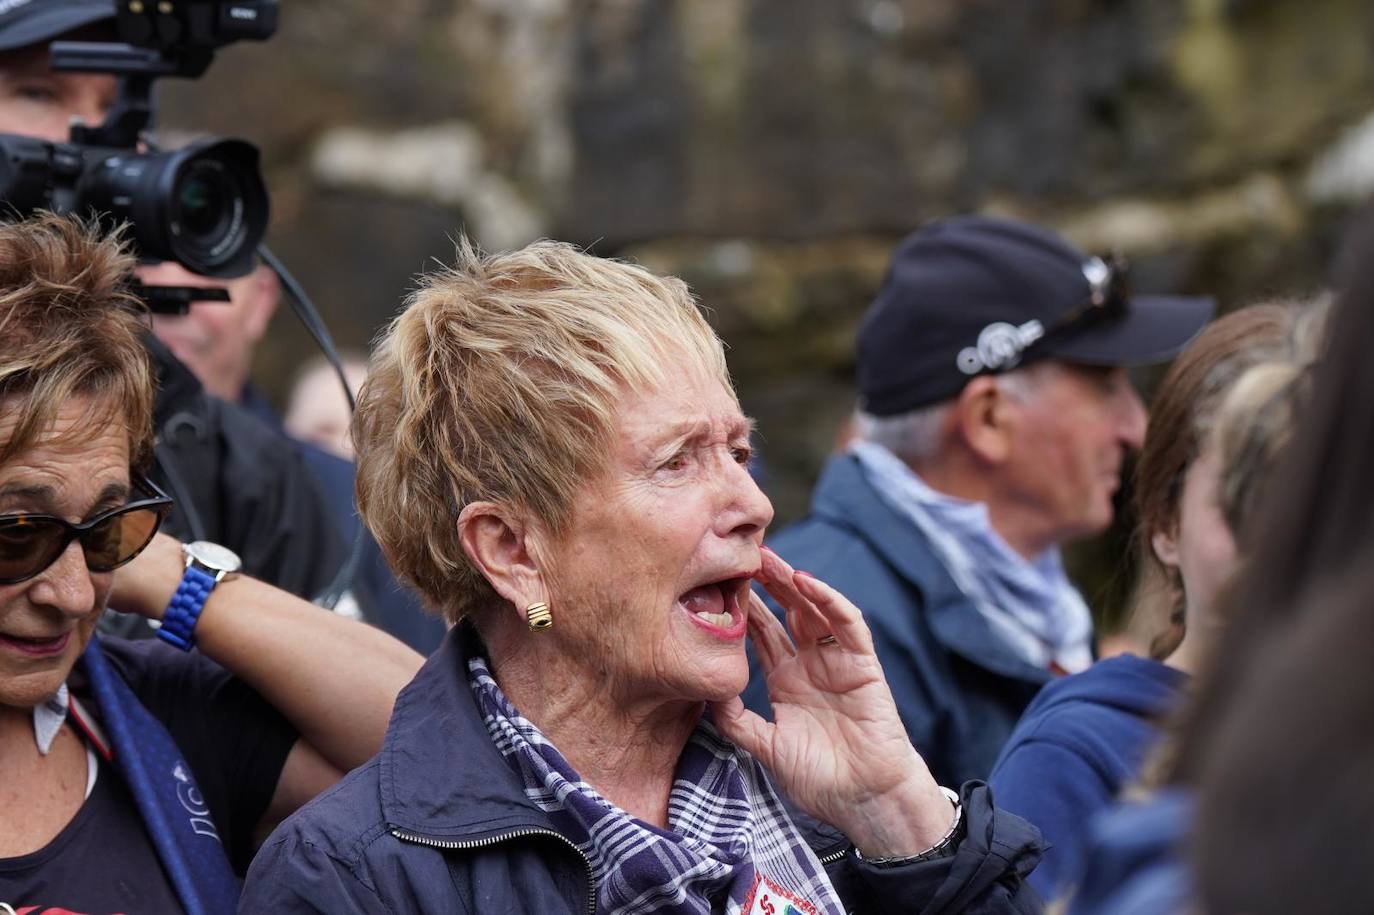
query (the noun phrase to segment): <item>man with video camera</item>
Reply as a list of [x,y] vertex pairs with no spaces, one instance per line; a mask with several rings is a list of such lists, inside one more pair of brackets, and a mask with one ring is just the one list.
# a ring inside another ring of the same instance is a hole
[[[331,513],[326,495],[295,444],[275,428],[240,407],[209,395],[197,378],[150,332],[145,339],[159,374],[155,421],[158,435],[154,477],[177,501],[167,528],[182,539],[215,541],[240,554],[246,572],[301,596],[313,599],[333,586],[350,548]],[[53,69],[50,47],[54,41],[113,42],[127,40],[117,27],[113,0],[11,0],[0,4],[0,133],[25,135],[52,144],[69,143],[74,120],[91,129],[104,123],[120,99],[118,80],[107,72],[59,72]],[[135,241],[157,230],[134,203]],[[8,208],[26,211],[33,203],[0,193]],[[9,189],[22,188],[23,170],[11,165]],[[253,268],[252,246],[246,244],[238,272]],[[57,161],[46,144],[35,144],[34,160],[46,154]],[[233,304],[211,301],[193,307],[231,309]],[[176,271],[163,270],[159,281],[169,274],[194,277],[176,264]],[[131,194],[151,193],[148,181]],[[265,191],[261,200],[262,224],[266,217]],[[212,184],[218,177],[212,168],[205,169]],[[199,66],[209,64],[207,51]],[[40,161],[38,168],[57,168]]]

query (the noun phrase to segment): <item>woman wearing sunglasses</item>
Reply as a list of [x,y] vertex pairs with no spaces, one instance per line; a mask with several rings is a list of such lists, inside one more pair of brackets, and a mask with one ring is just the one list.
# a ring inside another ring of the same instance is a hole
[[[396,693],[420,666],[420,656],[378,631],[336,616],[236,572],[236,556],[212,544],[182,545],[156,531],[171,502],[139,473],[151,460],[154,379],[143,348],[141,307],[123,289],[134,262],[117,242],[78,222],[48,216],[0,227],[0,911],[233,912],[251,853],[278,821],[378,750]],[[132,643],[92,635],[106,605],[160,621],[159,639]]]

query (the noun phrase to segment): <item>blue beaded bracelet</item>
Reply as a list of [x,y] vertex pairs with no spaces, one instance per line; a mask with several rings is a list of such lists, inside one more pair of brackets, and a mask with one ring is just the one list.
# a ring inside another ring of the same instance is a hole
[[216,577],[196,567],[186,567],[182,579],[165,612],[157,636],[164,641],[184,651],[189,651],[195,643],[194,630],[209,594],[217,584]]

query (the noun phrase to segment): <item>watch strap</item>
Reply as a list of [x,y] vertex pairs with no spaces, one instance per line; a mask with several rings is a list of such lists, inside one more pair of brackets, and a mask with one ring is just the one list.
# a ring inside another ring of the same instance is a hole
[[183,576],[164,613],[162,624],[157,633],[158,638],[184,651],[189,651],[195,644],[194,631],[205,603],[217,583],[216,576],[193,565],[189,565],[185,568]]

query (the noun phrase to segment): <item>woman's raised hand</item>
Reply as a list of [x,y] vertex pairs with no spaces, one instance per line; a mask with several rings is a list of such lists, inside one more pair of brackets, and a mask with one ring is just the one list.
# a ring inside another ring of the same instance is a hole
[[765,673],[775,719],[771,723],[745,708],[740,698],[714,706],[713,719],[723,734],[761,761],[789,797],[810,814],[841,829],[866,856],[912,856],[938,843],[952,823],[954,812],[906,735],[874,649],[871,634],[858,609],[838,592],[808,574],[795,571],[766,547],[758,580],[786,611],[787,630],[752,591],[749,596],[749,631]]

